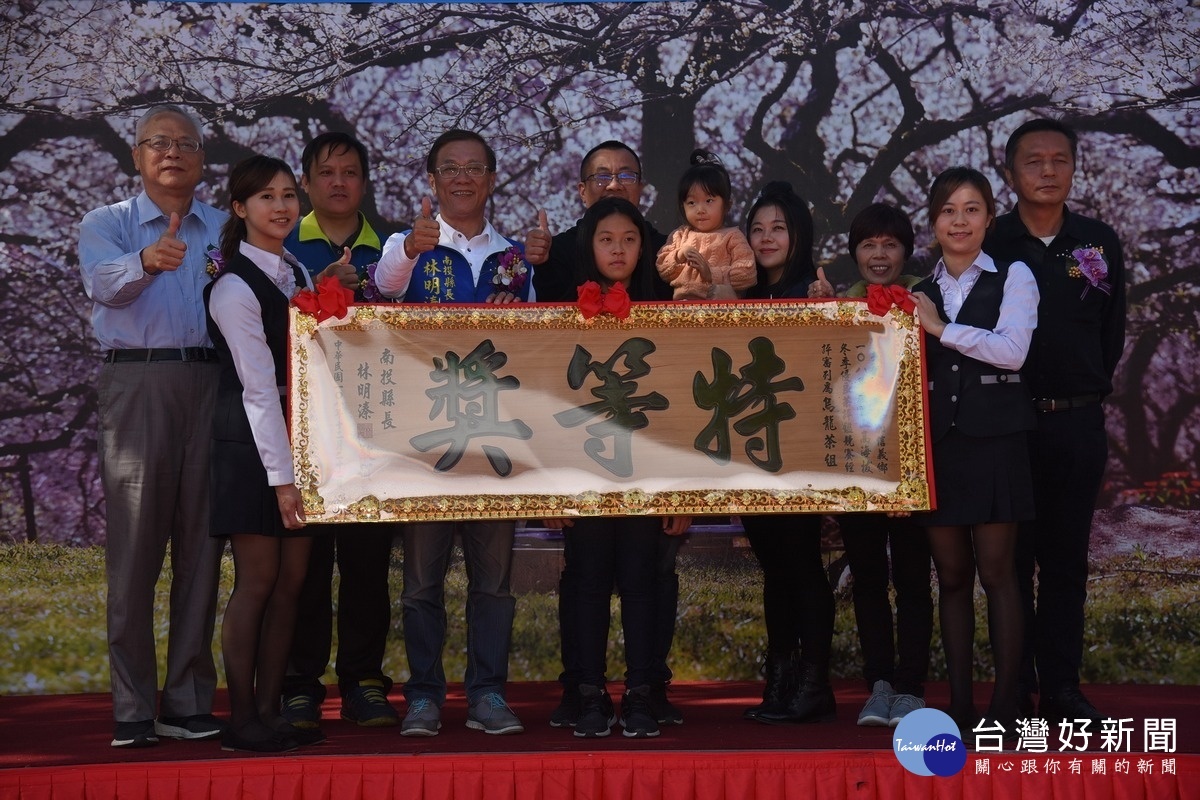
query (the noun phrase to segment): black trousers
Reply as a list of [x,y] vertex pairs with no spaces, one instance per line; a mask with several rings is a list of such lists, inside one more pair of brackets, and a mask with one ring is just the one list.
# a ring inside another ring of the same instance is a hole
[[[654,538],[656,548],[654,589],[653,638],[648,677],[649,683],[668,683],[673,675],[668,663],[676,626],[679,589],[679,579],[676,570],[677,554],[687,535],[669,536],[661,532],[661,522],[656,519],[659,529]],[[563,667],[559,680],[566,687],[579,685],[583,678],[583,665],[580,654],[579,631],[574,622],[580,613],[578,608],[580,577],[578,573],[585,557],[574,548],[570,537],[564,536],[564,569],[560,576],[559,597],[560,643]]]
[[1097,405],[1058,411],[1038,412],[1038,428],[1029,437],[1037,516],[1035,521],[1021,525],[1017,548],[1017,570],[1025,618],[1025,646],[1023,652],[1021,679],[1024,689],[1048,696],[1079,684],[1082,659],[1088,556],[1092,518],[1107,459],[1108,447],[1103,406]]
[[799,644],[803,661],[827,671],[829,665],[834,627],[834,597],[820,551],[821,515],[784,515],[742,515],[741,520],[752,548],[763,570],[763,604],[769,651],[788,653]]
[[[883,514],[846,514],[837,516],[853,580],[853,600],[860,644],[863,656],[863,674],[869,691],[877,680],[886,680],[900,693],[923,697],[923,685],[928,675],[933,624],[933,606],[931,590],[931,557],[927,532],[908,517],[889,517]],[[895,623],[889,592],[889,578],[896,591]]]
[[296,628],[290,653],[288,671],[284,683],[284,696],[303,694],[323,699],[326,691],[321,681],[330,657],[333,627],[332,586],[333,567],[336,561],[340,578],[337,607],[338,642],[335,665],[339,686],[343,693],[363,680],[373,679],[382,680],[387,691],[393,683],[383,672],[382,664],[391,617],[388,574],[392,544],[400,526],[389,523],[349,523],[328,526],[313,542],[307,575],[300,594]]
[[574,619],[561,621],[562,627],[573,627],[580,667],[580,683],[603,687],[607,679],[607,652],[610,621],[610,598],[615,584],[620,598],[626,667],[625,678],[627,689],[650,684],[654,651],[657,599],[658,537],[662,536],[660,519],[650,517],[584,518],[564,530],[565,542],[575,566],[574,574],[578,580],[575,590]]

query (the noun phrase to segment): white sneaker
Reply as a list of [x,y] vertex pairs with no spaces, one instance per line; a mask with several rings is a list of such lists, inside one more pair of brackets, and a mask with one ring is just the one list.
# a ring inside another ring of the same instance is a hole
[[858,726],[869,726],[888,727],[892,714],[892,700],[895,695],[895,691],[890,683],[884,680],[875,681],[872,693],[861,711],[857,722]]

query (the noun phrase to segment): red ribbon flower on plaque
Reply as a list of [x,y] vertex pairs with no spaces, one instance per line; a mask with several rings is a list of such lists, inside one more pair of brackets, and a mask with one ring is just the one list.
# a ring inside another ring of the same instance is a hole
[[868,308],[875,316],[884,316],[893,306],[910,315],[914,314],[915,304],[908,290],[898,284],[882,285],[872,284],[867,287],[867,302]]
[[302,290],[295,295],[292,302],[301,312],[315,317],[318,323],[330,318],[342,318],[347,315],[349,304],[353,302],[354,296],[352,291],[343,287],[335,276],[327,276],[317,286],[316,292],[306,289]]
[[578,306],[584,319],[591,319],[599,314],[604,313],[622,319],[626,319],[630,316],[631,303],[630,298],[623,284],[614,284],[604,291],[596,281],[587,281],[578,287]]

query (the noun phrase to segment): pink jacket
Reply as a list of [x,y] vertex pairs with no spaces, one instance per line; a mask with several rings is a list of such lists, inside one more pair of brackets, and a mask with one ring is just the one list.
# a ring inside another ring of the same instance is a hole
[[[753,252],[745,236],[738,228],[728,227],[707,233],[698,232],[687,226],[681,226],[672,232],[657,256],[657,268],[662,278],[674,287],[674,299],[704,299],[709,297],[709,291],[713,284],[729,283],[736,292],[742,292],[756,284],[756,268]],[[711,284],[695,277],[694,273],[686,273],[691,279],[680,276],[687,264],[684,254],[690,249],[696,249],[708,262],[712,277]]]

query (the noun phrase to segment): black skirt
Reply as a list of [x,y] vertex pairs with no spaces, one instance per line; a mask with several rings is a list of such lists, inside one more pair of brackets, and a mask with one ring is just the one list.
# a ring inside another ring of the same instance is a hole
[[1028,521],[1035,517],[1032,479],[1026,432],[988,437],[973,437],[962,434],[957,428],[951,428],[949,433],[932,446],[937,509],[916,520],[924,526],[953,526]]
[[256,447],[253,443],[214,439],[211,452],[211,491],[210,536],[225,537],[235,534],[256,534],[279,537],[312,536],[316,532],[308,527],[290,531],[284,527],[274,487],[270,486]]

